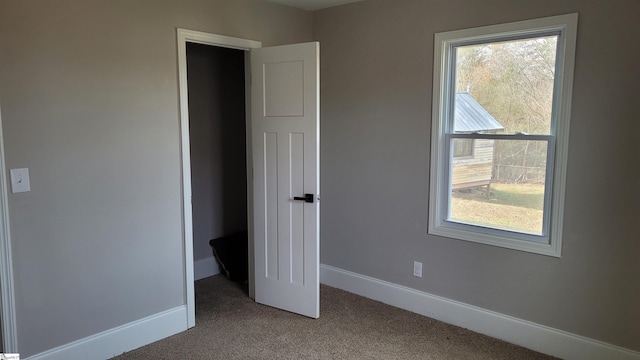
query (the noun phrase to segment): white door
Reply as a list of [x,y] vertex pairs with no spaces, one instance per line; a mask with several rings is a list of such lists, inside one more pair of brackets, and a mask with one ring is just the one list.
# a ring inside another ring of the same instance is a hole
[[255,298],[257,302],[314,318],[319,317],[319,74],[319,44],[315,42],[251,50],[251,115],[253,162],[255,273]]

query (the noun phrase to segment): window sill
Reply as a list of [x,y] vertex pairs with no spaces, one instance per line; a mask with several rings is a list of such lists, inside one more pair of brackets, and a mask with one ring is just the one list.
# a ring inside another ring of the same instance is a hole
[[[561,254],[560,247],[557,242],[550,241],[549,243],[537,242],[515,238],[519,235],[528,236],[525,234],[513,233],[514,237],[495,234],[489,232],[504,233],[506,231],[492,231],[495,229],[488,229],[467,225],[463,225],[447,222],[446,223],[439,226],[429,225],[428,234],[435,235],[460,240],[504,248],[560,258]],[[471,227],[479,229],[474,231],[467,230],[462,227]],[[542,236],[541,239],[546,239]]]

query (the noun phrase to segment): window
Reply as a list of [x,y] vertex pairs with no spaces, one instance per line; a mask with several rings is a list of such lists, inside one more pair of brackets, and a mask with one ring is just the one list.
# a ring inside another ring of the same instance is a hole
[[573,69],[577,23],[577,13],[559,16],[436,34],[434,53],[434,85],[430,200],[429,207],[429,234],[560,257],[562,224]]

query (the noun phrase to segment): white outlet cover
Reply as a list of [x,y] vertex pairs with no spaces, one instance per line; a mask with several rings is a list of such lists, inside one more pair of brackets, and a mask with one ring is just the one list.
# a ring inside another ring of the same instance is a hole
[[10,170],[11,183],[12,187],[12,193],[29,192],[30,190],[30,186],[29,173],[28,168],[17,168]]
[[414,261],[414,270],[413,272],[414,276],[418,277],[422,277],[422,263],[417,261]]

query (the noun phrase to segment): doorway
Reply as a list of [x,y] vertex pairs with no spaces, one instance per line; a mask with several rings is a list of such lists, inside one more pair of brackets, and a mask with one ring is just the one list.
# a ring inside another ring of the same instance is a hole
[[[194,43],[243,50],[245,70],[246,158],[247,179],[246,198],[248,241],[248,296],[258,302],[315,318],[319,317],[319,204],[315,194],[319,194],[319,42],[285,45],[262,48],[261,42],[181,29],[177,29],[182,168],[186,310],[187,329],[195,326],[194,257],[191,154],[189,130],[189,99],[187,75],[187,44]],[[295,232],[274,232],[280,225],[283,229],[290,228],[293,220],[298,225]],[[260,249],[260,267],[254,268],[255,249]],[[260,292],[255,281],[258,277],[255,269],[260,269]],[[272,268],[283,269],[281,276],[273,272]],[[263,266],[263,260],[269,262],[269,267]]]
[[[221,238],[230,239],[234,242],[244,240],[236,249],[244,249],[243,254],[229,254],[231,259],[225,259],[226,267],[234,266],[227,261],[246,264],[248,256],[247,249],[247,187],[246,142],[245,79],[244,51],[241,50],[188,42],[186,47],[187,59],[188,98],[191,171],[193,245],[195,280],[218,273],[217,262],[212,259],[212,251],[208,240]],[[218,251],[218,256],[224,255]]]
[[[242,51],[246,62],[248,50],[262,47],[261,42],[177,28],[177,35],[180,111],[181,147],[182,166],[183,216],[185,279],[185,289],[187,317],[186,321],[188,329],[195,326],[195,302],[194,279],[194,254],[191,176],[191,155],[189,121],[189,100],[187,73],[187,45],[193,43],[216,47],[235,49]],[[253,297],[253,264],[249,261],[249,296]],[[252,192],[250,187],[247,193],[247,208],[251,214],[252,200]],[[253,255],[252,240],[251,234],[249,240],[249,258]],[[252,230],[251,216],[249,216],[247,224],[250,235]],[[251,158],[247,157],[247,169],[251,169]],[[251,153],[251,144],[247,143],[246,149],[247,153]],[[244,80],[245,88],[248,88],[248,80],[246,76]],[[250,133],[249,123],[245,122],[247,129],[247,133]],[[249,108],[247,107],[246,114],[249,119]],[[245,74],[249,73],[245,66]],[[203,245],[199,245],[202,249]]]

